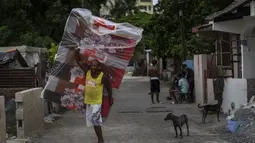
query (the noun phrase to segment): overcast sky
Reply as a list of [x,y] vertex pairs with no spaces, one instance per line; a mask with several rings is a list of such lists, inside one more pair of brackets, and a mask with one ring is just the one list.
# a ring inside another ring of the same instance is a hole
[[158,0],[153,0],[153,5],[157,4]]

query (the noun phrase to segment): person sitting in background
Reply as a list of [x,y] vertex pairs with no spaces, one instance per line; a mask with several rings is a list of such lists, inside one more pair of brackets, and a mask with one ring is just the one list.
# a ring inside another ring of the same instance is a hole
[[179,82],[178,80],[178,85],[180,88],[180,92],[182,93],[179,93],[185,96],[183,97],[185,97],[189,100],[190,100],[188,95],[189,93],[189,85],[188,81],[185,77],[185,75],[181,74],[179,74],[178,76]]

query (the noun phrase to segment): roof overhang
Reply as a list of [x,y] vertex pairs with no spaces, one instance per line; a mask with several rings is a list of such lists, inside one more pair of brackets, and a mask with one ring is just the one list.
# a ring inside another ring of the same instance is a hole
[[197,27],[192,28],[192,32],[198,34],[199,36],[213,38],[217,38],[218,34],[219,31],[214,31],[213,28],[213,24],[204,24],[206,25],[202,25]]
[[206,31],[212,31],[213,29],[212,28],[213,24],[206,24],[202,25],[192,28],[192,33],[196,33]]
[[214,13],[206,17],[205,20],[209,21],[214,20],[219,17],[224,15],[225,14],[233,12],[239,7],[245,6],[247,4],[251,2],[251,0],[235,0],[232,4],[220,11]]
[[[236,0],[230,5],[222,10],[212,14],[206,17],[207,24],[202,25],[192,28],[192,32],[200,35],[211,36],[209,37],[214,36],[214,33],[221,32],[237,33],[241,33],[243,29],[242,30],[243,26],[240,25],[245,25],[253,23],[253,18],[249,18],[250,17],[250,9],[249,7],[251,0]],[[248,16],[249,19],[247,19]]]

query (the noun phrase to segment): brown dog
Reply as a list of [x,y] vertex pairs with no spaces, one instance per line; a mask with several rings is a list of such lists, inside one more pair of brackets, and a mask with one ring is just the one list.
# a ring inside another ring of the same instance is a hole
[[184,114],[178,117],[174,115],[171,113],[169,113],[164,120],[166,121],[171,120],[173,121],[173,123],[176,135],[175,138],[176,138],[178,137],[177,128],[178,127],[180,131],[180,137],[183,138],[182,130],[182,126],[185,124],[186,124],[187,130],[187,136],[189,136],[189,130],[188,119],[187,115]]

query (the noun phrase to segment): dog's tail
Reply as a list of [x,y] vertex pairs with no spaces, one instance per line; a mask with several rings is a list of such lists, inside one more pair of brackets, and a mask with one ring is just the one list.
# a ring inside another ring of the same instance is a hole
[[198,108],[203,108],[205,106],[202,106],[199,104],[198,103]]

